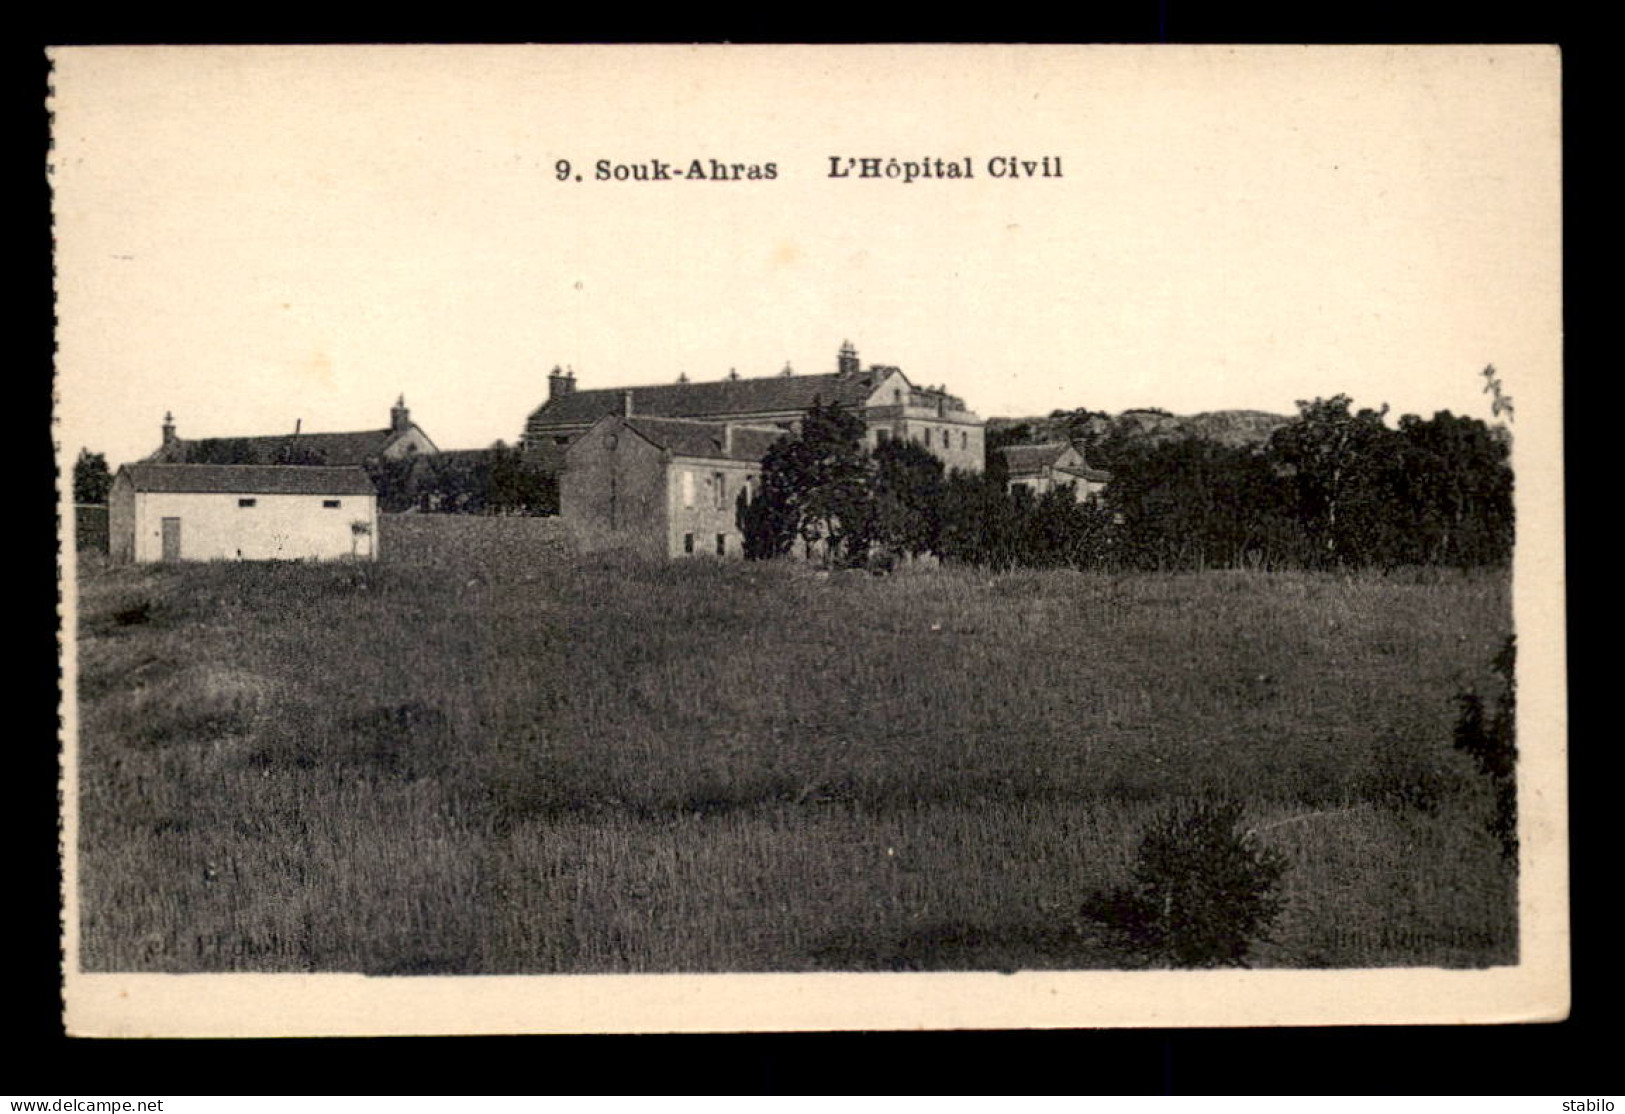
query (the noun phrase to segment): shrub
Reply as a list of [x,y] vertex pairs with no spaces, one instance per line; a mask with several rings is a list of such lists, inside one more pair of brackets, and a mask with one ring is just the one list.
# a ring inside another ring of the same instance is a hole
[[1170,811],[1155,821],[1140,841],[1130,886],[1097,896],[1084,906],[1084,915],[1105,923],[1120,933],[1127,950],[1143,962],[1181,967],[1245,966],[1246,953],[1280,913],[1283,903],[1276,891],[1287,864],[1281,853],[1257,846],[1252,834],[1240,828],[1242,809],[1238,803],[1205,801]]
[[1454,731],[1454,746],[1474,760],[1482,774],[1489,780],[1494,796],[1493,811],[1486,827],[1500,843],[1503,856],[1507,861],[1516,861],[1518,849],[1516,784],[1516,751],[1515,637],[1509,635],[1493,664],[1500,688],[1489,711],[1482,696],[1470,691],[1459,696],[1460,711]]

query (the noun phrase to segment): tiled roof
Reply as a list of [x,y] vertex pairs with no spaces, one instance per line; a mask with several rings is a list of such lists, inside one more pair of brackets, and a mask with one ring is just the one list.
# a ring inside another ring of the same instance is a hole
[[728,451],[724,451],[725,423],[680,419],[636,417],[621,419],[625,425],[656,445],[681,456],[742,461],[760,461],[771,445],[785,435],[781,430],[734,426]]
[[1058,472],[1092,482],[1105,483],[1110,481],[1112,474],[1108,471],[1093,468],[1086,465],[1080,468],[1062,466],[1057,468]]
[[1006,446],[1000,450],[1004,457],[1010,473],[1017,474],[1037,471],[1047,466],[1053,465],[1071,446],[1065,442],[1052,442],[1039,444],[1025,444]]
[[177,439],[148,458],[150,462],[189,463],[210,451],[208,447],[239,449],[250,459],[242,463],[275,464],[284,452],[307,454],[331,466],[360,465],[379,458],[397,433],[388,428],[360,432],[284,434],[280,435],[202,439]]
[[119,471],[129,477],[137,492],[336,495],[374,495],[375,488],[367,473],[359,467],[338,467],[283,465],[251,465],[175,464],[142,462],[123,466]]
[[550,400],[531,415],[526,430],[531,434],[560,426],[587,425],[607,415],[622,413],[624,393],[631,391],[633,416],[670,417],[718,417],[727,415],[806,411],[818,400],[827,405],[837,402],[853,408],[862,405],[884,374],[881,368],[848,375],[836,373],[755,378],[576,391]]

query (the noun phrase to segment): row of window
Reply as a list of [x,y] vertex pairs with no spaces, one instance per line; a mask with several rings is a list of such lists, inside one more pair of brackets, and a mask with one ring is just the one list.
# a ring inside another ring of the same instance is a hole
[[[718,556],[727,556],[727,535],[719,532],[715,537],[715,551]],[[695,553],[696,535],[692,533],[685,533],[683,544],[685,554],[691,555]]]
[[[342,505],[342,501],[338,499],[324,499],[322,503],[323,509],[340,509]],[[239,498],[237,504],[239,508],[253,508],[257,506],[257,499],[253,498]]]
[[[931,448],[935,444],[942,449],[951,449],[953,431],[948,429],[935,430],[928,427],[922,430],[910,431],[909,440],[923,443],[926,448]],[[891,430],[879,427],[876,431],[878,444],[884,444],[892,438]],[[968,431],[960,430],[959,435],[959,450],[968,451]]]

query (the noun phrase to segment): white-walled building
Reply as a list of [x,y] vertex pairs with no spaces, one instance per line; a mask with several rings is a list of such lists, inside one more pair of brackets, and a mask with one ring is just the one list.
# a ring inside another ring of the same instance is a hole
[[1090,467],[1080,445],[1064,442],[1039,443],[1006,446],[1000,450],[1007,468],[1009,489],[1025,488],[1040,497],[1055,487],[1071,484],[1077,502],[1088,502],[1099,498],[1111,478],[1111,472]]
[[375,487],[363,468],[298,465],[235,465],[138,463],[121,466],[109,494],[109,551],[115,560],[142,562],[189,560],[287,560],[376,559],[378,552],[378,514]]

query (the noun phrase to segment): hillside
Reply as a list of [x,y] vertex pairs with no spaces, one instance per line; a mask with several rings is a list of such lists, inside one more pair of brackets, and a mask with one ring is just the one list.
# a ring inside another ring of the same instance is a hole
[[995,417],[987,420],[988,442],[993,446],[1061,440],[1080,439],[1090,445],[1120,439],[1162,442],[1193,436],[1233,447],[1265,444],[1275,430],[1291,421],[1290,417],[1253,410],[1224,410],[1181,416],[1154,409],[1131,409],[1114,416],[1080,409],[1072,411],[1057,411],[1046,417]]

